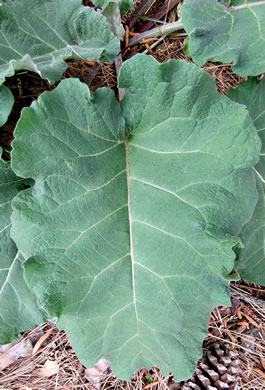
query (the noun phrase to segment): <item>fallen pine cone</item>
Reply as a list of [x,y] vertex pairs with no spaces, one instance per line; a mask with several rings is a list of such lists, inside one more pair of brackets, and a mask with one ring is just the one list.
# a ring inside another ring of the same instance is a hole
[[232,350],[229,344],[220,344],[216,343],[211,345],[204,354],[202,358],[198,363],[196,370],[192,377],[188,380],[176,383],[176,382],[169,384],[169,389],[172,390],[239,390],[238,382],[241,376],[241,370],[237,352]]

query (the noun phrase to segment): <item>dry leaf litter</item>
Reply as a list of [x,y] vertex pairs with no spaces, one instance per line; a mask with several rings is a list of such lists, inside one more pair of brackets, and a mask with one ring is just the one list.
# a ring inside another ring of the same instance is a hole
[[216,307],[212,312],[209,323],[209,333],[203,344],[203,356],[198,363],[194,374],[189,380],[176,383],[172,375],[163,376],[157,367],[153,367],[150,371],[144,369],[134,372],[130,382],[123,381],[115,377],[108,362],[102,358],[93,368],[86,368],[79,361],[70,345],[65,333],[61,331],[52,323],[47,323],[26,332],[16,341],[7,346],[2,346],[0,354],[0,389],[17,390],[24,390],[56,389],[61,390],[80,389],[113,390],[119,389],[130,390],[178,390],[201,389],[214,390],[247,389],[260,390],[265,388],[265,288],[244,282],[231,283],[232,307]]

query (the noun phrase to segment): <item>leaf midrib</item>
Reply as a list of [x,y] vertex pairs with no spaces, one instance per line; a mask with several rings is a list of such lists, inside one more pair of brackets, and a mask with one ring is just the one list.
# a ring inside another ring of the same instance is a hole
[[135,284],[135,265],[133,249],[132,225],[132,220],[131,203],[130,182],[130,177],[129,156],[129,145],[127,129],[126,132],[125,141],[126,163],[127,188],[128,196],[128,215],[129,221],[130,249],[131,259],[132,279],[133,301],[134,304],[136,319],[138,323],[139,320],[136,303]]

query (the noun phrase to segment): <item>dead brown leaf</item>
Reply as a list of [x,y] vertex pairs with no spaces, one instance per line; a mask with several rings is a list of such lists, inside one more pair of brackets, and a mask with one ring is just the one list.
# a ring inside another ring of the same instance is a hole
[[98,390],[100,390],[100,381],[102,378],[104,374],[110,367],[110,365],[108,361],[102,358],[95,364],[93,368],[86,368],[85,373],[85,378]]
[[44,365],[43,367],[36,369],[32,372],[33,374],[44,377],[49,377],[55,375],[59,370],[59,366],[57,362],[53,360],[47,360]]
[[38,351],[39,353],[39,350],[44,341],[48,338],[53,331],[53,329],[49,329],[44,335],[39,338],[39,339],[36,343],[34,347],[32,352],[32,356],[34,356]]
[[143,390],[146,390],[151,388],[159,384],[159,381],[154,381],[154,382],[147,384],[143,387]]
[[18,343],[15,341],[9,344],[1,345],[0,348],[0,370],[3,370],[18,359],[22,357],[26,357],[31,355],[32,353],[32,344],[30,340],[28,339],[23,339]]

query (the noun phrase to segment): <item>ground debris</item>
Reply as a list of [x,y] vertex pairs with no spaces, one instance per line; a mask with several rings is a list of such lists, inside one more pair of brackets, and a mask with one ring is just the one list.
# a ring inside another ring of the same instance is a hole
[[93,368],[86,368],[85,373],[85,377],[93,386],[96,390],[100,390],[101,388],[101,381],[107,373],[110,367],[110,365],[108,361],[104,359],[100,359],[94,366]]
[[[209,334],[203,345],[203,358],[198,362],[195,373],[188,381],[176,383],[171,373],[166,376],[162,375],[158,367],[154,367],[150,370],[144,369],[134,372],[131,381],[127,382],[116,378],[108,366],[100,367],[96,383],[92,387],[91,376],[84,366],[79,361],[69,343],[66,334],[50,322],[34,328],[24,333],[19,340],[12,344],[14,346],[23,340],[32,344],[30,356],[21,357],[0,372],[0,389],[17,390],[31,389],[36,390],[44,389],[51,390],[55,389],[62,390],[84,389],[117,390],[177,390],[204,389],[213,390],[217,389],[260,390],[265,388],[265,309],[257,304],[265,298],[265,288],[241,281],[231,283],[231,291],[236,291],[238,297],[233,299],[233,305],[229,307],[223,306],[214,308],[209,323]],[[257,327],[251,322],[250,318],[255,320]],[[256,298],[254,303],[252,297]]]
[[0,345],[0,371],[4,370],[6,368],[20,358],[31,356],[32,352],[32,344],[30,339],[23,339],[4,345]]

